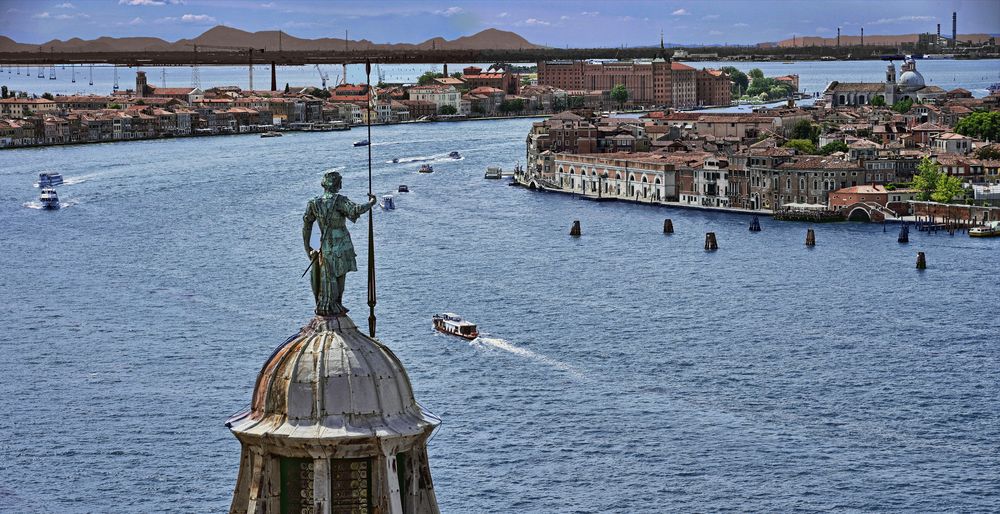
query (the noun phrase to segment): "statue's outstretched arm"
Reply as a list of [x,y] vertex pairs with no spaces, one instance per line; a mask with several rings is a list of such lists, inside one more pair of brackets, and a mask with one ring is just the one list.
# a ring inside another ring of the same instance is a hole
[[377,201],[377,197],[372,194],[369,194],[369,202],[362,204],[357,204],[342,196],[340,202],[338,202],[337,206],[342,215],[354,222],[364,213],[368,211],[374,206]]

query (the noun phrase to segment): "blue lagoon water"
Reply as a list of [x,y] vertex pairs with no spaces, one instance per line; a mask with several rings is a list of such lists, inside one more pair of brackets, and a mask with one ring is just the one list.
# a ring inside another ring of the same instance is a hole
[[[412,193],[397,194],[396,211],[375,213],[379,335],[405,362],[418,399],[445,421],[430,445],[431,466],[444,512],[603,512],[831,510],[988,511],[1000,503],[1000,330],[996,313],[1000,241],[912,232],[910,245],[897,244],[895,227],[849,223],[816,225],[817,247],[804,247],[807,225],[762,219],[763,232],[750,234],[746,216],[583,200],[515,188],[481,178],[487,165],[510,167],[525,154],[523,140],[532,119],[373,128],[376,194],[407,184]],[[300,236],[301,214],[325,170],[343,170],[347,195],[360,201],[366,192],[366,149],[351,146],[364,133],[290,133],[275,139],[240,136],[0,151],[0,324],[3,336],[0,373],[0,512],[223,512],[229,506],[240,448],[222,422],[248,403],[256,374],[273,348],[310,319],[312,306]],[[447,309],[475,320],[487,335],[473,343],[433,332],[429,316]],[[58,169],[70,183],[58,189],[68,207],[54,213],[35,209],[37,172]],[[364,257],[349,278],[346,302],[360,325],[367,316]],[[390,164],[391,158],[440,157],[460,150],[463,161],[437,160],[434,174],[417,174],[418,163]],[[367,233],[364,218],[354,228],[355,243],[363,257]],[[718,234],[720,251],[702,251],[706,231]],[[916,251],[927,252],[928,270],[914,270]],[[583,237],[567,237],[573,219],[582,220]],[[676,234],[662,235],[663,218],[672,218]]]

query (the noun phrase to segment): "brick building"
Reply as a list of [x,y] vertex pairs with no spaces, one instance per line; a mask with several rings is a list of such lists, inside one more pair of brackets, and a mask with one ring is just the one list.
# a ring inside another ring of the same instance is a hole
[[696,72],[696,97],[699,106],[726,106],[731,104],[731,82],[729,76],[724,72],[720,70],[708,69],[704,68]]

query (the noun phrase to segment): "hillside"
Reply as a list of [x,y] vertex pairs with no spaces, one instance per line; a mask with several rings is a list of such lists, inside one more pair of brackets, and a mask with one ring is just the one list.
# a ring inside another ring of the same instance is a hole
[[366,40],[345,40],[341,38],[304,39],[275,31],[249,32],[225,26],[215,26],[193,39],[182,39],[171,43],[158,38],[148,37],[128,37],[124,38],[102,37],[91,40],[73,38],[65,41],[57,39],[37,44],[18,43],[5,36],[0,36],[0,52],[37,52],[40,46],[45,51],[68,52],[124,52],[147,51],[190,51],[194,45],[202,46],[231,47],[264,49],[268,51],[285,50],[312,50],[329,51],[383,49],[394,49],[398,50],[415,49],[468,50],[539,48],[516,33],[494,29],[487,29],[473,35],[460,37],[451,41],[438,37],[417,44],[403,43],[376,43]]

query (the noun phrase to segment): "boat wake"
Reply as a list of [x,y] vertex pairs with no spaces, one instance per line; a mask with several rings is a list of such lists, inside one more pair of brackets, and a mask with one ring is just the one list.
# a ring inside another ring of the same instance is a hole
[[517,346],[501,338],[481,336],[470,342],[470,345],[481,348],[490,348],[505,351],[546,365],[565,372],[576,379],[584,379],[585,375],[579,368],[525,348]]
[[[25,208],[41,210],[44,208],[41,203],[37,201],[30,201],[22,204]],[[71,201],[67,202],[60,202],[60,209],[67,208],[76,204],[76,201]]]
[[391,160],[384,162],[388,164],[403,164],[420,162],[421,163],[425,162],[430,163],[460,161],[464,160],[464,156],[457,158],[448,157],[448,154],[435,154],[424,156],[400,157],[394,162]]

